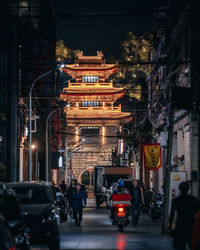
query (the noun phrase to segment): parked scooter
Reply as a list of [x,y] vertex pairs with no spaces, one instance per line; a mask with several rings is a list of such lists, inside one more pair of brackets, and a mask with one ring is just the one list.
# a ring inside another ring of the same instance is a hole
[[153,200],[152,204],[151,205],[149,210],[149,214],[152,219],[152,221],[156,222],[157,220],[161,220],[163,213],[163,207],[164,199],[164,195],[160,194],[155,194]]

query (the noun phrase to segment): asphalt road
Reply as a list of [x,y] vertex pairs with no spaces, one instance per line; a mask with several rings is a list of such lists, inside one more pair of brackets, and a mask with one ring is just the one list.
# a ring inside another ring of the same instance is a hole
[[142,250],[172,250],[172,239],[168,236],[163,236],[161,233],[161,225],[159,222],[153,223],[148,215],[142,215],[140,218],[139,225],[135,226],[130,225],[126,227],[123,233],[118,232],[118,227],[111,225],[108,214],[110,212],[104,207],[97,209],[93,206],[94,201],[90,198],[88,204],[88,208],[84,209],[83,217],[83,221],[81,227],[76,227],[71,221],[67,222],[60,225],[61,241],[61,249],[104,249],[111,250],[109,249],[123,250],[127,249]]

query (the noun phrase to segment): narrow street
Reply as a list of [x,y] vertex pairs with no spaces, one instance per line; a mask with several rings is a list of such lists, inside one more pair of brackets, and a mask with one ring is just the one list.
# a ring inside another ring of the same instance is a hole
[[150,250],[161,249],[161,245],[163,250],[168,250],[172,249],[171,244],[171,238],[161,235],[161,223],[152,223],[150,217],[147,215],[142,215],[139,222],[138,226],[134,227],[130,225],[126,227],[123,233],[119,233],[116,226],[112,226],[108,216],[109,212],[105,207],[101,207],[100,209],[96,209],[93,205],[94,205],[94,199],[90,197],[88,203],[88,207],[84,210],[82,226],[77,228],[75,225],[69,223],[65,223],[60,226],[61,236],[61,249],[116,249],[121,250],[125,249],[146,250]]
[[[146,250],[164,250],[187,249],[200,250],[200,75],[200,6],[199,1],[189,0],[140,0],[112,1],[2,0],[0,11],[0,203],[0,250],[65,250],[69,249]],[[140,215],[141,203],[145,212]],[[73,210],[73,216],[68,216]]]

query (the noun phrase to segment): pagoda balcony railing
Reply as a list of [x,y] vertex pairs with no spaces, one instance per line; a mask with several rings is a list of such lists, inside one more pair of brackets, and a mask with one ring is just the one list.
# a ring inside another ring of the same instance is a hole
[[92,87],[97,88],[112,88],[113,86],[113,81],[107,82],[96,82],[92,83],[80,82],[74,82],[68,81],[68,87],[71,88],[94,88]]
[[71,107],[65,108],[69,110],[79,111],[77,110],[84,111],[84,110],[91,111],[120,111],[121,113],[121,105],[116,107],[115,106],[111,107],[102,106],[98,107]]

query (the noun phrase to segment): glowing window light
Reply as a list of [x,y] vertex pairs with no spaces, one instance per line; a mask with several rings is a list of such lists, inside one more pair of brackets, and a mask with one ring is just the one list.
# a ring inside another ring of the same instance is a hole
[[122,154],[124,151],[124,144],[123,139],[120,139],[118,142],[118,154]]
[[102,135],[105,136],[105,127],[103,125],[102,131]]
[[63,166],[63,157],[61,156],[60,155],[58,164],[60,168]]
[[98,82],[99,78],[98,76],[82,76],[82,81],[86,83],[94,83]]
[[105,142],[105,127],[103,125],[102,130],[102,143],[104,146]]
[[76,134],[75,141],[77,142],[79,139],[79,129],[80,128],[76,127],[75,134]]

